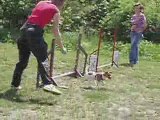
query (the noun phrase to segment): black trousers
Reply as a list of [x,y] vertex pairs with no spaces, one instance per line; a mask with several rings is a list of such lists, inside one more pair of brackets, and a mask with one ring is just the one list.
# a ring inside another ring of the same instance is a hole
[[31,51],[36,58],[38,63],[39,72],[41,76],[43,84],[50,84],[52,83],[51,79],[48,74],[47,70],[46,65],[48,59],[47,52],[47,45],[45,41],[44,40],[43,36],[44,30],[37,26],[38,25],[27,24],[24,29],[23,29],[20,37],[17,41],[17,44],[19,52],[19,62],[17,63],[14,71],[12,80],[11,85],[18,87],[20,85],[21,81],[21,77],[24,70],[27,66],[29,58]]

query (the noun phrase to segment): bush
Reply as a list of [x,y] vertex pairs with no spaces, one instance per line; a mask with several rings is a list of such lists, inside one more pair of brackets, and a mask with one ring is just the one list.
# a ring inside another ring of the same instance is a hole
[[153,60],[160,61],[160,53],[159,55],[160,51],[159,53],[160,49],[160,45],[154,44],[151,42],[145,40],[141,42],[140,47],[140,55],[145,59],[151,60],[149,59]]
[[[133,5],[138,1],[124,0],[100,0],[68,0],[70,1],[66,1],[64,8],[62,12],[63,20],[62,30],[66,31],[75,32],[79,31],[80,26],[85,26],[85,31],[88,35],[95,34],[98,30],[99,32],[99,28],[104,28],[104,29],[107,34],[106,36],[108,40],[112,40],[114,29],[117,28],[118,30],[118,37],[119,41],[128,42],[129,40],[130,21],[131,16],[133,13]],[[22,24],[27,17],[30,13],[37,0],[5,0],[1,0],[0,3],[1,4],[0,9],[1,14],[0,17],[0,21],[3,21],[4,26],[13,27],[19,27],[19,24]],[[149,26],[153,26],[156,28],[160,28],[160,11],[159,7],[160,3],[158,0],[151,0],[147,2],[145,1],[147,0],[138,0],[144,5],[145,9],[145,14],[147,18],[148,24]],[[151,32],[145,34],[146,39],[151,41],[158,42],[160,41],[160,39],[159,34],[155,33],[150,33]]]

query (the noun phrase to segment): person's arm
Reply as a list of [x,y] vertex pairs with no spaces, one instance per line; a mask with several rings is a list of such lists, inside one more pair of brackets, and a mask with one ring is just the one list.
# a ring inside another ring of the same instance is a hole
[[136,25],[137,23],[136,16],[134,14],[131,19],[131,25]]
[[21,30],[23,30],[25,27],[27,23],[27,20],[22,26],[20,29]]
[[146,30],[147,26],[147,21],[145,15],[144,16],[144,30],[142,31]]
[[54,20],[53,25],[53,32],[55,39],[56,44],[62,49],[64,49],[64,44],[63,46],[61,34],[59,30],[60,14],[59,12],[55,14],[53,20]]
[[136,22],[134,16],[132,16],[131,21],[131,31],[134,31],[136,27]]

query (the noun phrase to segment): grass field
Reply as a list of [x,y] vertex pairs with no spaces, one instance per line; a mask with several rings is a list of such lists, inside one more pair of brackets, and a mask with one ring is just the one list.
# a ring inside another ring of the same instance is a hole
[[[37,90],[35,87],[36,79],[36,63],[35,58],[31,56],[29,64],[23,75],[23,79],[22,84],[23,89],[17,93],[10,89],[10,84],[12,76],[13,71],[18,58],[17,53],[16,45],[5,43],[7,44],[0,44],[0,120],[160,120],[160,76],[159,72],[160,68],[160,62],[152,61],[153,60],[148,61],[140,58],[140,63],[133,69],[127,66],[128,59],[121,56],[119,68],[111,67],[113,68],[106,68],[107,71],[112,71],[112,80],[105,80],[105,85],[100,87],[99,89],[83,89],[91,85],[85,78],[78,78],[78,79],[66,77],[57,80],[58,83],[65,85],[69,87],[69,89],[59,89],[64,93],[58,96],[53,94],[44,92],[41,88]],[[64,57],[59,57],[57,61],[59,62],[56,68],[61,71],[66,68],[63,64],[68,63],[71,67],[73,64],[73,58],[68,61],[64,61]],[[72,51],[68,52],[68,56],[72,56]],[[94,85],[93,81],[90,82]]]

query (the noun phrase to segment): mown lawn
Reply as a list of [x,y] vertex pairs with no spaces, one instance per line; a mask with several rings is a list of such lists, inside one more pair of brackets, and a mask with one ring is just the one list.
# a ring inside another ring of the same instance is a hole
[[[93,81],[87,81],[86,78],[75,78],[65,77],[57,80],[58,83],[65,85],[69,87],[69,89],[59,89],[64,93],[59,96],[44,92],[41,88],[37,90],[35,87],[36,79],[36,62],[35,57],[31,56],[29,64],[23,75],[23,79],[22,84],[23,89],[17,93],[10,89],[10,84],[12,76],[13,71],[18,58],[17,53],[16,45],[6,43],[4,44],[0,43],[0,120],[160,120],[160,76],[159,72],[160,68],[160,62],[156,62],[151,60],[149,61],[141,59],[139,64],[133,69],[127,66],[128,58],[121,58],[119,68],[114,67],[104,69],[107,71],[112,71],[112,80],[106,80],[104,86],[100,86],[100,89],[83,89],[90,86],[90,82],[94,85]],[[56,59],[58,64],[54,67],[62,71],[70,66],[73,66],[74,59],[71,59],[73,55],[72,50],[65,56],[59,55]],[[66,68],[65,64],[68,64]]]

